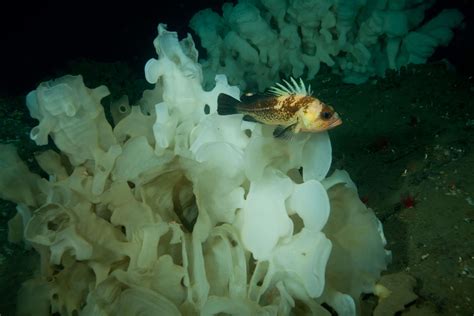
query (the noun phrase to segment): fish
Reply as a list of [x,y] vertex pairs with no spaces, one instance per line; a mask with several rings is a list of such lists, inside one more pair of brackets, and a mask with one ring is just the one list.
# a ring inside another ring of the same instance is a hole
[[217,111],[219,115],[243,114],[243,120],[257,122],[262,124],[276,126],[273,132],[273,136],[277,138],[287,138],[300,132],[307,132],[312,133],[326,131],[342,124],[342,121],[338,113],[333,108],[312,95],[311,86],[306,86],[301,78],[298,81],[291,77],[288,81],[283,79],[283,83],[277,83],[271,87],[263,94],[246,94],[242,95],[240,100],[224,93],[218,95],[218,104]]

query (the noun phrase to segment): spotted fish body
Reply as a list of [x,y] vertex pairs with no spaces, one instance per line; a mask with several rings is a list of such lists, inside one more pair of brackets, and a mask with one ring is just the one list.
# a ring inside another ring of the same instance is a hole
[[296,113],[302,108],[311,102],[313,98],[309,96],[295,95],[287,95],[289,96],[268,97],[249,104],[244,104],[241,106],[237,106],[238,112],[247,115],[249,115],[262,123],[270,125],[290,125],[296,122],[297,118]]
[[290,78],[291,83],[284,80],[285,85],[279,84],[270,88],[266,95],[262,96],[242,96],[242,102],[225,94],[220,94],[218,98],[218,113],[221,115],[236,114],[237,113],[244,114],[244,119],[259,122],[268,125],[273,125],[277,126],[274,132],[274,137],[281,137],[289,133],[310,132],[321,132],[335,127],[343,123],[333,108],[327,105],[311,95],[311,90],[310,86],[306,87],[300,78],[299,84],[294,78]]

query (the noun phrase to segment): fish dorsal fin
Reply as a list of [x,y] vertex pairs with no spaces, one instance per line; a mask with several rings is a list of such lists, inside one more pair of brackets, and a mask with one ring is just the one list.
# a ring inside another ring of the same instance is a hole
[[278,97],[279,96],[284,96],[297,94],[301,95],[310,96],[312,95],[311,86],[309,85],[306,87],[302,79],[300,77],[299,82],[292,77],[290,77],[290,82],[283,79],[284,84],[278,83],[274,86],[273,86],[268,89],[268,93]]

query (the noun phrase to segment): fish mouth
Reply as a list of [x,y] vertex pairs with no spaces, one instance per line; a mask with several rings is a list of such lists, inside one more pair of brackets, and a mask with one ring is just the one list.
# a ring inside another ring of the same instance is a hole
[[328,124],[326,128],[328,129],[332,129],[342,124],[342,120],[339,118],[338,118],[332,122]]

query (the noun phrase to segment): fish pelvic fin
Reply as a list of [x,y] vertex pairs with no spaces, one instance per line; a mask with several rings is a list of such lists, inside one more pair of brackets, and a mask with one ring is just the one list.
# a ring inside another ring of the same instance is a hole
[[275,128],[273,132],[273,136],[276,138],[283,139],[291,139],[292,135],[293,137],[293,132],[297,124],[298,123],[295,123],[291,125],[285,127],[280,125]]
[[228,115],[235,114],[239,113],[238,109],[238,105],[242,102],[237,99],[226,94],[222,93],[218,95],[217,105],[217,111],[219,115]]

